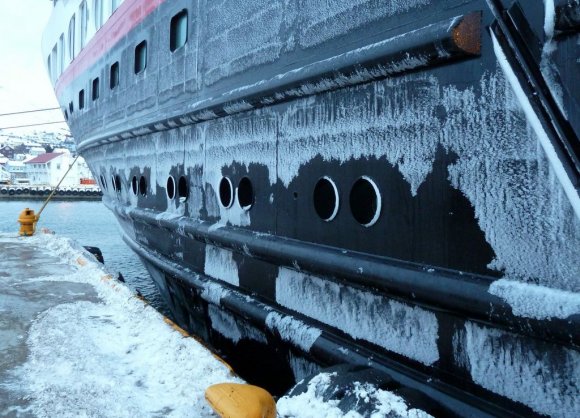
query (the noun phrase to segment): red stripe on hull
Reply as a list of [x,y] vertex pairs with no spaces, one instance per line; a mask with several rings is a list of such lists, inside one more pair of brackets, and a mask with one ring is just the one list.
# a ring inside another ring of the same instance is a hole
[[99,60],[103,56],[134,28],[156,9],[164,0],[126,0],[111,16],[107,22],[98,30],[88,44],[83,48],[79,54],[70,64],[56,82],[55,87],[57,98],[65,88],[75,79]]

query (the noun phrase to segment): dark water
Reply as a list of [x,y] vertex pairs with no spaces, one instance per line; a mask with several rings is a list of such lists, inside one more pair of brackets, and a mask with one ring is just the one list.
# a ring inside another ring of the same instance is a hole
[[[158,309],[167,314],[167,310],[157,290],[148,273],[138,258],[120,238],[118,225],[112,213],[99,201],[83,201],[61,202],[56,201],[49,203],[43,212],[38,224],[37,229],[45,227],[60,235],[72,238],[84,246],[94,246],[101,249],[107,267],[112,271],[121,272],[129,286],[135,290],[139,290],[150,303]],[[4,201],[0,202],[0,232],[17,234],[19,229],[18,218],[21,211],[27,207],[37,212],[42,205],[41,201]]]

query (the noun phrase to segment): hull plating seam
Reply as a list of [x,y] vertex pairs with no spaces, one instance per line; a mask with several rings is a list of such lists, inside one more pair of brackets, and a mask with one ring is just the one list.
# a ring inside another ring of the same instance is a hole
[[483,322],[501,326],[511,331],[575,347],[580,346],[579,335],[574,331],[580,328],[580,317],[574,315],[564,320],[553,318],[549,322],[513,316],[511,307],[501,299],[488,292],[492,280],[483,276],[464,274],[442,269],[429,269],[413,264],[387,258],[355,253],[266,234],[257,234],[237,228],[226,226],[218,228],[207,222],[195,222],[185,218],[162,219],[157,217],[158,212],[123,207],[112,200],[104,199],[106,205],[119,216],[142,222],[169,230],[202,242],[220,246],[248,256],[291,268],[331,277],[339,277],[355,287],[377,288],[386,293],[401,297],[413,304],[424,304],[435,310],[445,310]]
[[[388,374],[401,385],[420,391],[434,402],[442,406],[449,412],[457,413],[463,416],[513,416],[512,412],[488,400],[460,390],[430,376],[387,357],[368,350],[320,329],[319,335],[307,352],[298,341],[287,340],[296,349],[316,359],[323,364],[330,365],[347,363],[362,365],[380,370]],[[260,302],[241,293],[232,287],[186,269],[144,248],[124,233],[122,238],[139,256],[159,269],[185,282],[199,293],[208,304],[218,306],[221,311],[226,310],[248,321],[259,330],[269,330],[276,333],[268,324],[268,317],[273,314],[286,318],[293,315]],[[214,293],[206,291],[212,282],[223,289],[218,299]]]
[[[80,143],[77,149],[81,152],[104,143],[111,142],[217,118],[247,110],[267,106],[340,88],[359,84],[412,71],[424,67],[431,67],[460,59],[465,59],[478,55],[480,51],[480,29],[481,11],[452,18],[369,45],[304,66],[270,78],[223,93],[188,106],[191,110],[184,114],[181,108],[173,116],[151,121],[148,125],[137,126],[129,130],[114,128],[96,136],[90,137]],[[145,118],[153,119],[159,114],[167,113],[160,108]]]

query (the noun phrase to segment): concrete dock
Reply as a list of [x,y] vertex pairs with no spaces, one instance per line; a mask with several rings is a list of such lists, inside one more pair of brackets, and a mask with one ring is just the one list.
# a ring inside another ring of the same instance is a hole
[[0,417],[106,416],[113,417],[155,416],[192,417],[215,416],[204,399],[204,390],[213,383],[241,382],[228,368],[195,340],[186,336],[165,320],[163,316],[133,294],[76,242],[50,234],[42,234],[29,238],[20,238],[0,234]]

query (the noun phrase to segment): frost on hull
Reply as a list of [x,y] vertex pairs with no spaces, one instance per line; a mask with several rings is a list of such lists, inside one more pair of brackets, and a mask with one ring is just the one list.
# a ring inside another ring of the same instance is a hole
[[401,172],[414,196],[432,170],[438,146],[457,155],[457,159],[448,169],[452,185],[461,190],[473,205],[478,223],[496,255],[492,268],[504,271],[509,277],[578,292],[577,273],[580,269],[580,221],[575,215],[548,163],[534,133],[527,123],[523,111],[500,70],[482,75],[479,88],[458,89],[455,85],[443,85],[436,76],[412,75],[297,101],[282,117],[278,178],[286,185],[290,184],[304,164],[318,156],[323,160],[343,164],[349,161],[374,157],[384,157]]
[[407,305],[367,292],[360,291],[288,269],[281,268],[276,283],[277,303],[342,331],[357,339],[363,339],[427,365],[434,364],[439,358],[437,343],[438,335],[438,324],[435,315],[418,307]]
[[580,355],[577,351],[540,342],[532,344],[513,334],[467,322],[463,336],[464,345],[461,349],[474,382],[491,391],[530,406],[537,413],[558,417],[578,416],[580,412],[580,404],[578,400],[578,377],[580,373]]

